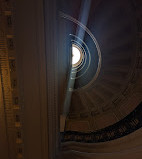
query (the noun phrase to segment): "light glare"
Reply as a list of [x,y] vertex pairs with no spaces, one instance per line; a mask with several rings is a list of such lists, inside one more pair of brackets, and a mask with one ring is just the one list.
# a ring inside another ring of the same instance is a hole
[[76,47],[72,46],[72,64],[74,65],[78,63],[80,59],[81,55],[80,50]]

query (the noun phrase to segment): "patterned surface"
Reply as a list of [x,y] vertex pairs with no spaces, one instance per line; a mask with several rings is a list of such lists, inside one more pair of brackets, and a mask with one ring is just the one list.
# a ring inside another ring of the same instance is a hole
[[142,127],[142,101],[132,113],[131,113],[126,117],[120,121],[113,125],[97,131],[96,132],[84,133],[71,131],[67,131],[63,133],[61,133],[61,141],[64,142],[74,141],[78,142],[91,143],[95,143],[108,141],[116,139],[122,137],[131,133]]
[[17,158],[23,158],[23,138],[21,113],[21,109],[19,101],[19,97],[17,81],[16,57],[15,34],[14,29],[15,29],[14,18],[14,1],[10,0],[9,1],[5,0],[0,0],[0,76],[1,80],[0,80],[2,87],[3,104],[2,106],[4,110],[5,123],[7,139],[8,148],[8,152],[4,153],[8,153],[8,157],[12,159]]
[[[138,99],[135,105],[135,97],[131,96],[141,96],[141,85],[139,81],[141,80],[142,64],[142,51],[141,47],[142,31],[142,7],[140,1],[126,0],[123,1],[119,0],[114,1],[112,0],[107,1],[103,0],[98,0],[97,3],[93,0],[91,7],[87,27],[96,38],[101,50],[102,56],[102,63],[100,72],[98,77],[94,83],[88,88],[83,90],[79,89],[73,92],[72,95],[70,110],[67,124],[71,125],[72,121],[79,121],[83,120],[88,121],[93,132],[95,131],[113,124],[119,121],[135,109],[140,100]],[[78,0],[76,6],[69,4],[73,2],[71,1],[65,2],[67,1],[62,0],[61,7],[60,11],[61,11],[77,19],[79,14],[79,8],[81,1]],[[72,23],[66,20],[60,19],[62,23],[61,27],[64,26],[64,32],[61,28],[60,35],[62,32],[66,38],[64,45],[69,41],[68,34],[75,34],[76,26]],[[87,87],[87,82],[89,77],[86,73],[82,78],[75,80],[75,87],[83,87],[80,85],[84,82]],[[91,51],[95,51],[88,36],[85,36],[84,40]],[[102,118],[106,118],[107,123],[103,122]],[[65,89],[65,84],[61,86]],[[62,72],[65,72],[64,66]],[[94,70],[94,66],[90,70]],[[62,50],[63,53],[67,51]],[[61,66],[63,65],[61,62]],[[62,103],[64,102],[62,99]],[[67,29],[72,28],[74,29]]]

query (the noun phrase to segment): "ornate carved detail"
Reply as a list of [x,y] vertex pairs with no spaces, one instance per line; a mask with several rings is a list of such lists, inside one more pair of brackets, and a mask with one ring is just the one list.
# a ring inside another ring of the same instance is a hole
[[16,53],[14,39],[14,35],[13,26],[14,28],[13,18],[14,2],[10,0],[0,0],[1,8],[0,7],[1,12],[0,14],[2,21],[0,25],[0,63],[1,77],[2,81],[1,81],[3,89],[3,93],[4,103],[6,111],[5,110],[6,120],[6,127],[8,134],[8,138],[9,150],[10,158],[21,158],[23,159],[23,143],[22,126],[21,122],[22,122],[21,114],[21,110],[19,106],[17,85],[16,64],[15,55]]
[[14,48],[14,43],[13,38],[7,38],[7,42],[8,48],[9,50],[13,50]]
[[12,16],[11,15],[7,15],[6,20],[7,18],[7,25],[8,27],[12,27]]
[[16,61],[12,59],[13,60],[9,60],[10,70],[11,72],[15,72],[16,70]]
[[131,113],[126,117],[120,121],[115,124],[105,128],[97,131],[95,132],[86,133],[71,131],[67,131],[63,133],[61,133],[61,141],[64,142],[74,141],[79,142],[92,143],[103,142],[113,140],[122,137],[131,133],[142,127],[142,117],[141,119],[142,113],[142,101],[132,113]]

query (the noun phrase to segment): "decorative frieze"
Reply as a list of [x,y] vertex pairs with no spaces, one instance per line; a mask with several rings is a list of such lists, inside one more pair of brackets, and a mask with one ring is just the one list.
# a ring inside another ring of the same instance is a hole
[[62,133],[61,134],[61,141],[64,142],[74,141],[78,142],[89,143],[95,143],[108,141],[116,139],[122,137],[131,133],[142,127],[142,117],[141,119],[142,113],[142,103],[140,103],[135,110],[123,119],[115,124],[94,132],[87,133],[71,131],[66,131]]

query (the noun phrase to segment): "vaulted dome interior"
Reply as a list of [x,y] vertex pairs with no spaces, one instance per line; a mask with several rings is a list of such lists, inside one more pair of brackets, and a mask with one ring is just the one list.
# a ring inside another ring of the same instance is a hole
[[[140,74],[137,68],[137,59],[138,55],[137,48],[137,32],[138,34],[135,7],[135,2],[127,0],[122,1],[118,0],[115,1],[111,0],[107,1],[103,0],[84,2],[80,0],[76,1],[76,6],[73,5],[71,0],[67,2],[63,0],[60,5],[59,24],[60,22],[60,38],[65,38],[65,43],[60,43],[59,46],[63,56],[67,56],[63,66],[61,63],[60,69],[64,74],[64,79],[68,79],[67,83],[62,84],[62,89],[59,85],[59,89],[63,94],[60,101],[60,105],[61,115],[64,111],[64,107],[68,107],[69,110],[66,117],[65,134],[71,134],[75,136],[75,132],[82,133],[86,133],[97,132],[101,134],[102,132],[111,130],[115,124],[121,124],[123,119],[130,115],[137,107],[141,102],[141,98],[140,100],[141,92],[136,98],[136,89],[138,89]],[[74,68],[70,63],[71,59],[70,52],[70,45],[75,44],[81,48],[84,58],[78,67]],[[122,137],[119,136],[104,140],[109,140]],[[77,141],[73,136],[69,141]],[[71,84],[72,89],[69,89]],[[125,133],[121,136],[125,136]],[[87,142],[93,142],[92,140]],[[62,78],[60,82],[62,83]],[[68,104],[64,104],[68,102]]]
[[142,159],[142,0],[37,0],[0,0],[0,158],[3,159]]

